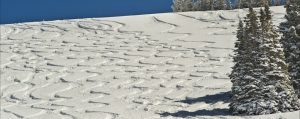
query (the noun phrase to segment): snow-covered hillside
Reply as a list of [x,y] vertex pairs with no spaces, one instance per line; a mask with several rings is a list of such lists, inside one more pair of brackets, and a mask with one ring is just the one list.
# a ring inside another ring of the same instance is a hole
[[[247,117],[231,116],[228,110],[229,92],[231,88],[231,82],[227,75],[231,72],[233,50],[238,19],[243,17],[248,12],[244,10],[172,13],[117,17],[38,22],[1,25],[1,68],[1,119],[15,119],[19,118],[40,119],[161,119],[191,118],[195,119],[212,118],[228,118],[277,119],[281,118],[292,119],[300,119],[299,112]],[[272,7],[274,14],[274,21],[277,25],[284,20],[284,7]]]

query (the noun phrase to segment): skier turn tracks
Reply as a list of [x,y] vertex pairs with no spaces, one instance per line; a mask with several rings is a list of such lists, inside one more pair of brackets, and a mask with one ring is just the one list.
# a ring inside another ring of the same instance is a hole
[[[218,102],[212,103],[203,102],[195,103],[185,103],[181,100],[198,98],[207,95],[212,95],[230,90],[230,81],[226,74],[230,72],[232,51],[238,17],[232,17],[229,21],[225,15],[237,16],[238,12],[224,12],[222,18],[213,12],[207,14],[213,14],[207,17],[199,12],[192,13],[165,14],[97,19],[88,19],[42,22],[1,25],[1,110],[1,118],[12,119],[22,118],[39,119],[53,119],[57,118],[72,119],[146,119],[165,118],[161,114],[165,112],[173,113],[181,110],[190,111],[205,109],[227,108],[227,103]],[[134,19],[141,23],[134,23]]]

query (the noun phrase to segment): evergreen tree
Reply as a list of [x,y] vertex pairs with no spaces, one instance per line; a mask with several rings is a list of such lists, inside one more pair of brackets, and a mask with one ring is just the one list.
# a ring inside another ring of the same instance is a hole
[[173,3],[172,8],[174,12],[179,12],[192,11],[193,9],[193,0],[173,0]]
[[298,0],[291,0],[287,1],[287,3],[285,7],[286,7],[286,13],[285,18],[288,20],[285,22],[281,23],[281,27],[285,28],[284,32],[288,31],[288,30],[291,26],[295,26],[294,27],[298,25],[300,22],[299,16],[300,12],[300,1]]
[[281,39],[281,43],[283,44],[286,60],[287,63],[289,67],[288,68],[289,74],[293,83],[293,85],[298,96],[299,98],[300,96],[300,75],[299,71],[300,67],[298,63],[299,63],[299,40],[297,40],[297,37],[295,27],[300,24],[300,1],[298,0],[289,0],[286,6],[286,13],[285,17],[287,20],[287,21],[280,24],[281,31],[283,34],[282,38]]
[[213,4],[212,0],[201,0],[201,10],[204,11],[208,10],[212,10],[212,2]]
[[270,7],[271,5],[272,7],[272,0],[267,0]]
[[228,10],[229,10],[233,9],[233,5],[231,1],[232,0],[226,0],[226,3],[225,3]]
[[242,0],[242,4],[241,2],[242,6],[242,8],[248,8],[250,3],[250,0]]
[[[237,33],[237,41],[235,43],[235,51],[234,49],[235,57],[233,58],[233,62],[236,64],[232,67],[232,71],[230,75],[229,76],[233,84],[237,79],[238,79],[242,76],[240,75],[242,70],[239,68],[243,68],[240,65],[244,64],[241,62],[245,60],[242,60],[245,53],[243,48],[245,47],[243,46],[245,41],[243,38],[245,32],[244,31],[244,25],[242,20],[240,19],[238,28]],[[235,86],[234,84],[233,88]]]
[[[292,53],[297,55],[293,58],[295,58],[295,64],[293,65],[291,65],[291,69],[295,69],[290,72],[292,72],[295,74],[291,74],[291,78],[292,77],[295,79],[292,81],[296,82],[294,83],[295,85],[293,86],[297,89],[300,89],[300,87],[296,87],[299,86],[300,78],[300,59],[299,61],[300,57],[300,23],[297,27],[296,25],[296,32],[293,33],[293,37],[294,37],[296,42],[296,46],[295,50],[293,50],[294,52]],[[300,95],[299,92],[299,90],[297,90],[298,96]]]
[[202,0],[196,0],[195,2],[194,0],[193,9],[195,11],[202,11]]
[[[297,110],[299,109],[298,97],[295,94],[294,90],[288,77],[287,66],[284,61],[285,59],[284,54],[274,27],[271,21],[271,13],[267,4],[264,10],[262,9],[260,13],[259,22],[255,11],[250,6],[249,13],[245,19],[245,28],[242,28],[241,22],[238,31],[238,41],[236,44],[237,50],[235,50],[236,56],[234,59],[235,65],[231,74],[230,77],[233,83],[232,92],[233,96],[230,104],[230,108],[233,112],[233,114],[246,115],[254,115],[267,114]],[[242,32],[243,36],[240,36]],[[246,43],[248,47],[245,46]]]
[[249,4],[249,1],[247,0],[237,0],[236,4],[236,8],[240,9],[244,8],[248,8]]
[[[231,74],[230,77],[232,80],[233,85],[232,88],[232,94],[233,94],[230,105],[230,109],[232,110],[233,114],[245,114],[252,113],[252,110],[250,106],[251,104],[250,100],[251,101],[256,98],[256,93],[258,89],[255,89],[259,83],[254,76],[254,64],[251,55],[254,53],[250,50],[255,48],[252,46],[254,46],[252,38],[256,38],[253,36],[256,36],[258,27],[256,13],[251,7],[244,21],[246,25],[243,28],[240,21],[240,23],[237,37],[239,39],[237,43],[236,44],[237,50],[235,51],[236,55],[234,59],[235,65]],[[248,45],[249,47],[247,48],[243,45]]]
[[214,3],[216,3],[215,9],[218,10],[225,10],[229,9],[229,3],[228,5],[227,0],[218,0]]
[[262,81],[266,84],[265,85],[262,91],[263,94],[267,94],[266,101],[273,101],[274,107],[269,109],[272,109],[270,113],[278,112],[276,111],[285,112],[291,110],[298,110],[300,105],[299,105],[297,96],[293,87],[292,88],[292,83],[289,79],[288,68],[287,64],[285,62],[285,58],[282,46],[280,42],[279,36],[272,22],[272,18],[270,10],[268,5],[266,3],[265,5],[265,9],[261,11],[261,15],[260,19],[262,31],[261,36],[260,51],[263,51],[269,60],[266,69],[266,76],[265,81]]
[[185,1],[186,0],[173,0],[173,3],[172,8],[174,12],[181,12],[183,8],[182,8]]
[[277,7],[278,6],[281,5],[280,0],[275,0],[274,3]]
[[296,36],[300,36],[300,25],[299,23],[296,27]]
[[290,41],[293,42],[289,44],[292,44],[290,48],[288,49],[290,50],[289,55],[289,60],[288,60],[290,64],[289,67],[289,72],[291,79],[292,82],[297,94],[298,94],[298,97],[300,97],[300,59],[300,36],[300,25],[299,25],[295,28],[293,25],[290,29],[288,33],[291,37]]
[[246,41],[244,38],[245,34],[245,30],[243,21],[241,19],[239,22],[239,26],[237,32],[237,40],[235,43],[235,51],[234,49],[235,57],[233,58],[233,62],[236,64],[232,67],[232,71],[230,75],[229,76],[233,84],[232,89],[233,98],[233,102],[238,100],[237,99],[238,95],[240,95],[241,89],[241,80],[239,80],[244,78],[242,77],[246,75],[246,71],[250,69],[250,67],[247,67],[246,62],[244,62],[248,59],[245,59],[249,53],[247,52],[246,51]]
[[236,0],[235,7],[236,9],[240,9],[241,7],[241,0]]
[[263,0],[251,0],[252,7],[261,7],[262,5],[262,1],[265,1]]
[[210,1],[209,4],[210,9],[207,10],[214,10],[214,9],[216,5],[215,4],[215,0],[208,0]]

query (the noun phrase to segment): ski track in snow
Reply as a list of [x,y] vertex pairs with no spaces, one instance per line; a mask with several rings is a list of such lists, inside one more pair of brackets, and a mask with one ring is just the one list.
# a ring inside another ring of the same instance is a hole
[[[145,119],[206,118],[276,118],[285,117],[290,119],[299,116],[296,112],[262,116],[245,117],[231,116],[228,112],[228,98],[231,85],[230,80],[227,75],[231,72],[233,49],[236,29],[239,17],[246,15],[246,10],[233,10],[231,11],[218,11],[173,13],[103,18],[96,18],[26,23],[1,25],[1,53],[1,119],[17,119],[22,118],[33,119]],[[284,9],[280,7],[273,7],[275,22],[277,24],[284,20]]]

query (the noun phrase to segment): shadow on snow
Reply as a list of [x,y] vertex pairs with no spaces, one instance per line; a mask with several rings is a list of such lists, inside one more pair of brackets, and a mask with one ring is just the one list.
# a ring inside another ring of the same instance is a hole
[[[184,117],[207,116],[224,116],[231,115],[228,108],[218,108],[210,110],[205,109],[199,110],[193,112],[189,111],[181,110],[173,113],[167,112],[160,113],[161,116],[165,117],[169,116],[185,118]],[[188,104],[192,104],[204,102],[205,103],[214,104],[218,102],[222,102],[227,103],[229,102],[231,96],[230,92],[222,92],[217,94],[211,95],[207,95],[203,97],[195,98],[187,98],[184,100],[176,101],[174,102],[178,102]]]

